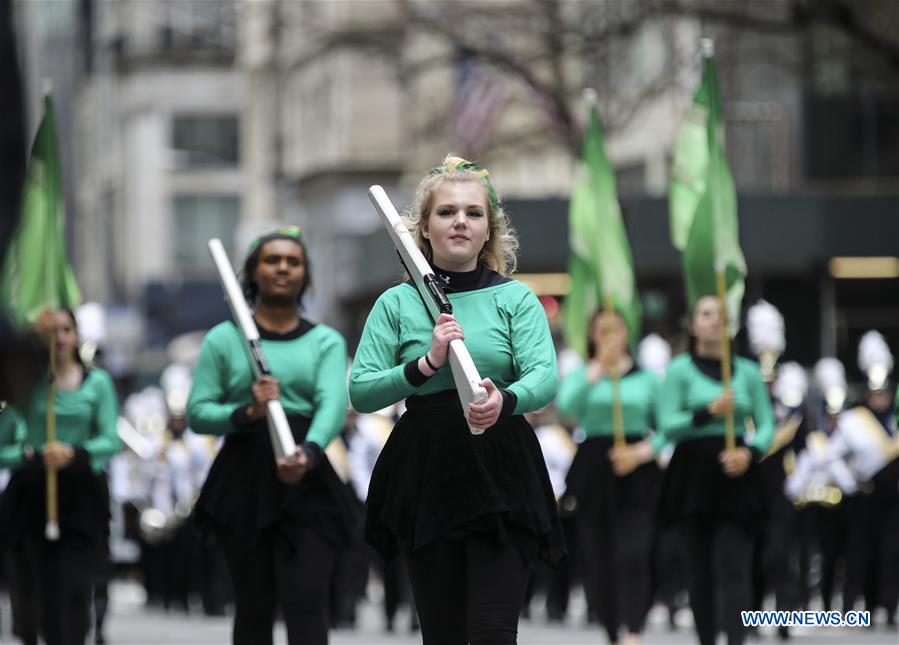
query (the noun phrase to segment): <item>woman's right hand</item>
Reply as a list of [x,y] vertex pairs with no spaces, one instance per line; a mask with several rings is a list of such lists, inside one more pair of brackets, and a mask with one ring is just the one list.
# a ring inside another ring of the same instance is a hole
[[710,403],[707,408],[709,413],[714,417],[724,417],[734,412],[734,396],[732,391],[727,391]]
[[446,363],[449,343],[453,340],[464,340],[464,335],[461,328],[456,320],[452,315],[446,314],[441,314],[437,320],[433,331],[431,347],[428,352],[428,356],[431,364],[438,368]]
[[75,454],[73,447],[57,441],[49,442],[43,447],[42,452],[45,465],[48,469],[57,470],[65,468],[71,463],[74,458]]
[[603,364],[596,358],[590,360],[588,364],[586,376],[588,383],[594,384],[600,380],[604,373]]
[[301,480],[309,469],[310,464],[308,457],[301,446],[297,446],[294,456],[287,458],[279,458],[276,462],[278,479],[286,484],[296,484]]
[[266,413],[267,402],[280,399],[280,391],[277,379],[271,376],[262,376],[252,385],[252,391],[254,402],[248,407],[247,412],[248,417],[254,421],[258,420],[264,417]]
[[610,449],[608,454],[616,476],[622,477],[626,476],[642,465],[653,460],[655,456],[650,442],[644,440],[633,444],[627,444],[623,446]]
[[45,307],[38,315],[35,321],[34,327],[35,331],[43,341],[49,344],[54,338],[56,331],[56,320],[55,311],[50,307]]

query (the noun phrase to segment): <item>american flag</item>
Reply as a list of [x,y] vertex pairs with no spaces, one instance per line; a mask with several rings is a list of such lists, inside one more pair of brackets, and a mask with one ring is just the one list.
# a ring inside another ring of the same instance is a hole
[[457,64],[457,90],[455,110],[454,137],[460,154],[470,159],[478,157],[484,149],[491,133],[493,123],[510,98],[510,88],[506,83],[480,65],[472,57],[462,57]]

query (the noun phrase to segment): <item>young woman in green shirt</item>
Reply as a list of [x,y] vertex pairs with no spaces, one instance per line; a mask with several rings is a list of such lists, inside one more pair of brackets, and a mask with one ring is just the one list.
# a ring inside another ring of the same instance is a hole
[[623,463],[614,447],[614,411],[612,373],[619,374],[619,392],[625,440],[629,446],[647,439],[654,424],[655,406],[660,383],[657,374],[637,368],[628,350],[628,329],[622,317],[616,313],[600,311],[591,320],[587,363],[570,374],[561,385],[557,402],[560,413],[576,420],[588,437],[580,446],[568,474],[566,494],[577,499],[577,520],[585,567],[584,585],[591,606],[596,608],[611,643],[619,643],[619,626],[627,627],[627,642],[638,641],[651,603],[651,565],[654,511],[662,475],[655,461]]
[[[677,446],[665,474],[660,503],[661,521],[666,524],[678,523],[684,527],[691,563],[690,600],[699,639],[703,645],[714,643],[719,629],[727,633],[729,645],[740,645],[746,636],[739,613],[752,605],[751,569],[754,533],[763,508],[763,486],[756,464],[766,454],[774,435],[774,418],[769,395],[756,362],[739,357],[732,359],[732,389],[727,394],[722,383],[721,307],[719,299],[708,295],[695,302],[691,322],[692,352],[673,358],[660,393],[657,413],[658,429],[651,442],[657,451],[669,442]],[[730,452],[725,450],[725,416],[733,414],[737,448]],[[747,430],[750,421],[753,428],[751,435]]]
[[[323,451],[342,428],[346,412],[346,347],[339,333],[325,325],[312,323],[300,315],[299,304],[310,280],[307,250],[298,228],[286,226],[254,241],[242,270],[244,294],[252,308],[271,375],[254,380],[250,360],[237,327],[230,321],[219,324],[206,335],[196,366],[187,411],[191,428],[197,433],[224,436],[224,443],[212,467],[194,509],[198,525],[214,534],[223,549],[233,582],[236,609],[232,641],[237,645],[272,644],[274,619],[279,608],[286,624],[289,644],[315,645],[327,643],[329,586],[338,549],[349,542],[353,511],[346,493]],[[266,403],[277,399],[282,403],[298,446],[296,456],[275,461],[266,421]]]
[[[547,405],[556,395],[557,380],[555,354],[545,313],[535,295],[522,283],[508,279],[515,267],[516,241],[485,170],[463,159],[448,157],[419,184],[414,208],[407,213],[410,229],[443,284],[455,313],[432,322],[414,286],[407,281],[382,293],[367,319],[351,374],[349,392],[354,408],[368,414],[405,398],[407,411],[396,425],[374,468],[367,500],[366,538],[388,559],[401,553],[409,574],[424,643],[516,643],[518,617],[531,566],[539,556],[555,565],[565,551],[552,489],[536,436],[522,415]],[[463,338],[489,393],[486,403],[471,405],[466,422],[446,359],[449,341]],[[468,424],[487,430],[473,436]]]
[[[55,311],[47,309],[39,316],[35,331],[48,343],[55,343],[56,363],[52,378],[55,382],[56,441],[47,442],[47,422],[49,379],[39,386],[23,409],[15,411],[18,416],[15,442],[2,451],[3,464],[15,469],[4,497],[2,524],[11,549],[21,557],[12,571],[16,594],[25,606],[14,608],[18,630],[24,639],[35,638],[37,627],[48,645],[84,643],[91,626],[90,609],[93,584],[106,566],[109,522],[109,495],[104,468],[121,446],[117,433],[117,402],[112,380],[103,369],[85,367],[78,355],[79,339],[74,313],[66,309]],[[45,539],[48,467],[57,471],[57,491],[59,538],[53,541]]]

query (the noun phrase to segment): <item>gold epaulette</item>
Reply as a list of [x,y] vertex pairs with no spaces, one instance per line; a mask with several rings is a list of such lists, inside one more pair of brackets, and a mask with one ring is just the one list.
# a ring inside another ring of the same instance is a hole
[[777,426],[774,439],[765,457],[770,456],[778,452],[792,442],[801,423],[803,418],[801,414],[794,414],[788,418],[785,422]]

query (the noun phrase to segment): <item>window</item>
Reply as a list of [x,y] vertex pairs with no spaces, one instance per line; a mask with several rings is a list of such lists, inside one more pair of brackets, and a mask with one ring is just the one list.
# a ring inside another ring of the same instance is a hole
[[208,240],[215,237],[219,238],[228,252],[233,252],[236,232],[240,217],[240,198],[235,195],[179,195],[174,198],[173,213],[174,258],[177,269],[184,273],[213,273],[214,268],[207,249]]
[[239,121],[237,115],[180,115],[173,118],[172,135],[172,146],[175,152],[175,165],[181,167],[207,167],[236,166],[239,162]]
[[172,51],[189,51],[200,54],[218,53],[231,54],[235,51],[237,42],[237,26],[238,12],[237,3],[232,1],[188,0],[171,0],[164,2],[157,0],[154,4],[156,12],[155,20],[158,42],[162,49]]

